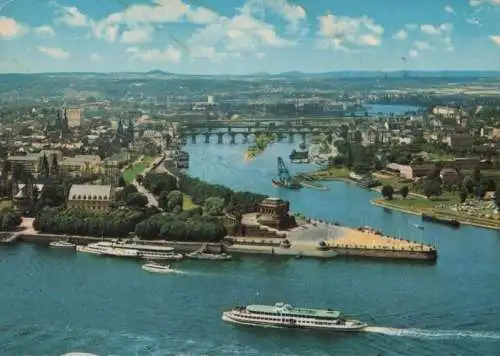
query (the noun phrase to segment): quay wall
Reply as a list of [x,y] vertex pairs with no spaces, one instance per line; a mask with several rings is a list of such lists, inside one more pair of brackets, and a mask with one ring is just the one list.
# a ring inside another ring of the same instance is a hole
[[[35,243],[50,243],[50,242],[63,240],[80,245],[85,245],[96,242],[103,241],[109,241],[112,239],[106,239],[98,237],[67,235],[45,234],[20,234],[20,241]],[[220,243],[187,242],[179,241],[165,241],[145,240],[141,240],[140,243],[145,243],[149,244],[174,248],[177,252],[187,253],[196,251],[203,247],[209,252],[214,253],[218,253],[222,252],[223,248]]]
[[433,250],[429,251],[405,250],[380,249],[360,248],[332,248],[339,256],[354,257],[374,258],[397,259],[425,260],[433,261],[437,259],[437,251]]

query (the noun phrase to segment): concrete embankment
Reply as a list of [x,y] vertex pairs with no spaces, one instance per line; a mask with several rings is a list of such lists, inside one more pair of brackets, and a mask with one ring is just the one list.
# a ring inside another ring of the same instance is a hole
[[325,251],[315,250],[314,248],[306,247],[295,246],[288,248],[283,248],[279,246],[262,245],[242,244],[237,244],[226,247],[227,252],[231,253],[252,254],[271,255],[282,256],[305,257],[309,257],[327,259],[335,257],[338,254],[331,250]]
[[326,251],[318,250],[308,246],[307,247],[293,246],[289,248],[284,248],[277,246],[264,245],[266,246],[247,244],[231,245],[225,249],[230,253],[254,254],[284,256],[305,257],[328,259],[335,257],[351,257],[366,258],[383,259],[406,260],[419,260],[434,261],[438,258],[436,250],[427,250],[421,251],[417,249],[410,249],[406,250],[400,249],[386,249],[363,247],[349,247],[343,248],[337,247],[331,248]]
[[[493,224],[475,222],[461,218],[455,215],[448,215],[444,213],[440,213],[435,211],[430,213],[439,217],[447,218],[457,220],[461,224],[468,225],[481,228],[497,230],[500,230],[500,225],[491,225]],[[406,209],[396,206],[388,202],[384,202],[376,199],[370,201],[371,204],[375,206],[407,214],[415,215],[420,216],[422,215],[422,211],[418,211]]]
[[[84,236],[68,235],[46,234],[20,234],[20,241],[26,242],[47,244],[54,241],[59,241],[63,240],[80,245],[85,245],[96,242],[103,241],[108,241],[111,239],[107,238]],[[137,243],[142,243],[174,248],[177,252],[186,253],[193,252],[205,246],[207,252],[215,253],[219,253],[223,250],[220,243],[185,242],[172,241],[142,240]]]

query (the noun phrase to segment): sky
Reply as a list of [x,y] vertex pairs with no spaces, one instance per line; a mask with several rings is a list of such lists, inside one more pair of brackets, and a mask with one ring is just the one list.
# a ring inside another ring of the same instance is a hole
[[127,71],[142,72],[157,69],[175,73],[196,74],[245,74],[262,72],[277,73],[290,71],[319,72],[350,70],[384,71],[397,70],[500,70],[500,0],[292,0],[189,0],[0,0],[0,73],[49,72],[110,72]]

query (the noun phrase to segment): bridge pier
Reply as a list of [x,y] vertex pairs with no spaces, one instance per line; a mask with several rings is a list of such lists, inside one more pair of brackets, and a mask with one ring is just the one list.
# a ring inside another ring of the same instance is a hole
[[306,141],[306,133],[304,132],[301,133],[302,140],[305,144]]
[[247,143],[248,142],[248,138],[249,134],[250,133],[247,132],[243,133],[243,143]]
[[230,132],[230,144],[236,144],[235,137],[236,139],[236,133],[232,132]]
[[283,133],[279,132],[277,134],[277,139],[278,141],[282,141],[284,137]]
[[205,138],[205,144],[209,144],[210,142],[210,133],[206,133],[204,134]]
[[221,144],[223,143],[223,138],[224,134],[223,133],[219,133],[217,134],[218,138],[218,142],[216,143]]
[[191,137],[192,143],[195,144],[196,144],[196,137],[197,135],[196,134],[192,134]]
[[289,143],[293,143],[294,141],[294,134],[295,133],[291,132],[289,134]]

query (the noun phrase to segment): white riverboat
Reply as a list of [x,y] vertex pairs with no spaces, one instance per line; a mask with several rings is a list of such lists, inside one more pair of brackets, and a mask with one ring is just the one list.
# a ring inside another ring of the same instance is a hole
[[120,250],[127,251],[124,253],[130,254],[130,251],[135,251],[135,256],[130,256],[147,260],[170,260],[177,261],[183,258],[182,254],[175,253],[173,248],[169,247],[152,245],[153,244],[144,244],[126,240],[125,241],[114,240],[110,241],[104,241],[98,242],[94,245],[105,248],[111,248],[115,250]]
[[154,263],[145,263],[141,268],[146,271],[150,272],[159,273],[178,273],[179,271],[173,268],[169,265],[165,265]]
[[231,260],[232,256],[228,254],[225,253],[215,254],[196,251],[191,253],[186,254],[186,257],[190,259],[204,260],[223,261]]
[[110,247],[101,245],[98,241],[98,243],[93,243],[86,246],[77,246],[77,251],[101,256],[117,257],[126,258],[138,258],[138,252],[134,250],[117,248]]
[[77,245],[79,246],[76,246],[76,251],[79,252],[91,254],[101,256],[105,255],[107,251],[107,249],[99,247],[97,247],[89,245],[85,246],[81,245]]
[[368,326],[366,323],[356,320],[342,318],[340,312],[329,309],[314,309],[293,307],[287,304],[281,303],[277,303],[273,306],[265,305],[257,305],[239,306],[229,311],[224,312],[222,318],[224,321],[242,325],[258,326],[265,327],[296,328],[350,332],[356,331],[360,331]]
[[50,242],[49,245],[50,247],[59,248],[70,248],[74,249],[76,246],[75,244],[65,241],[52,241],[54,242]]

